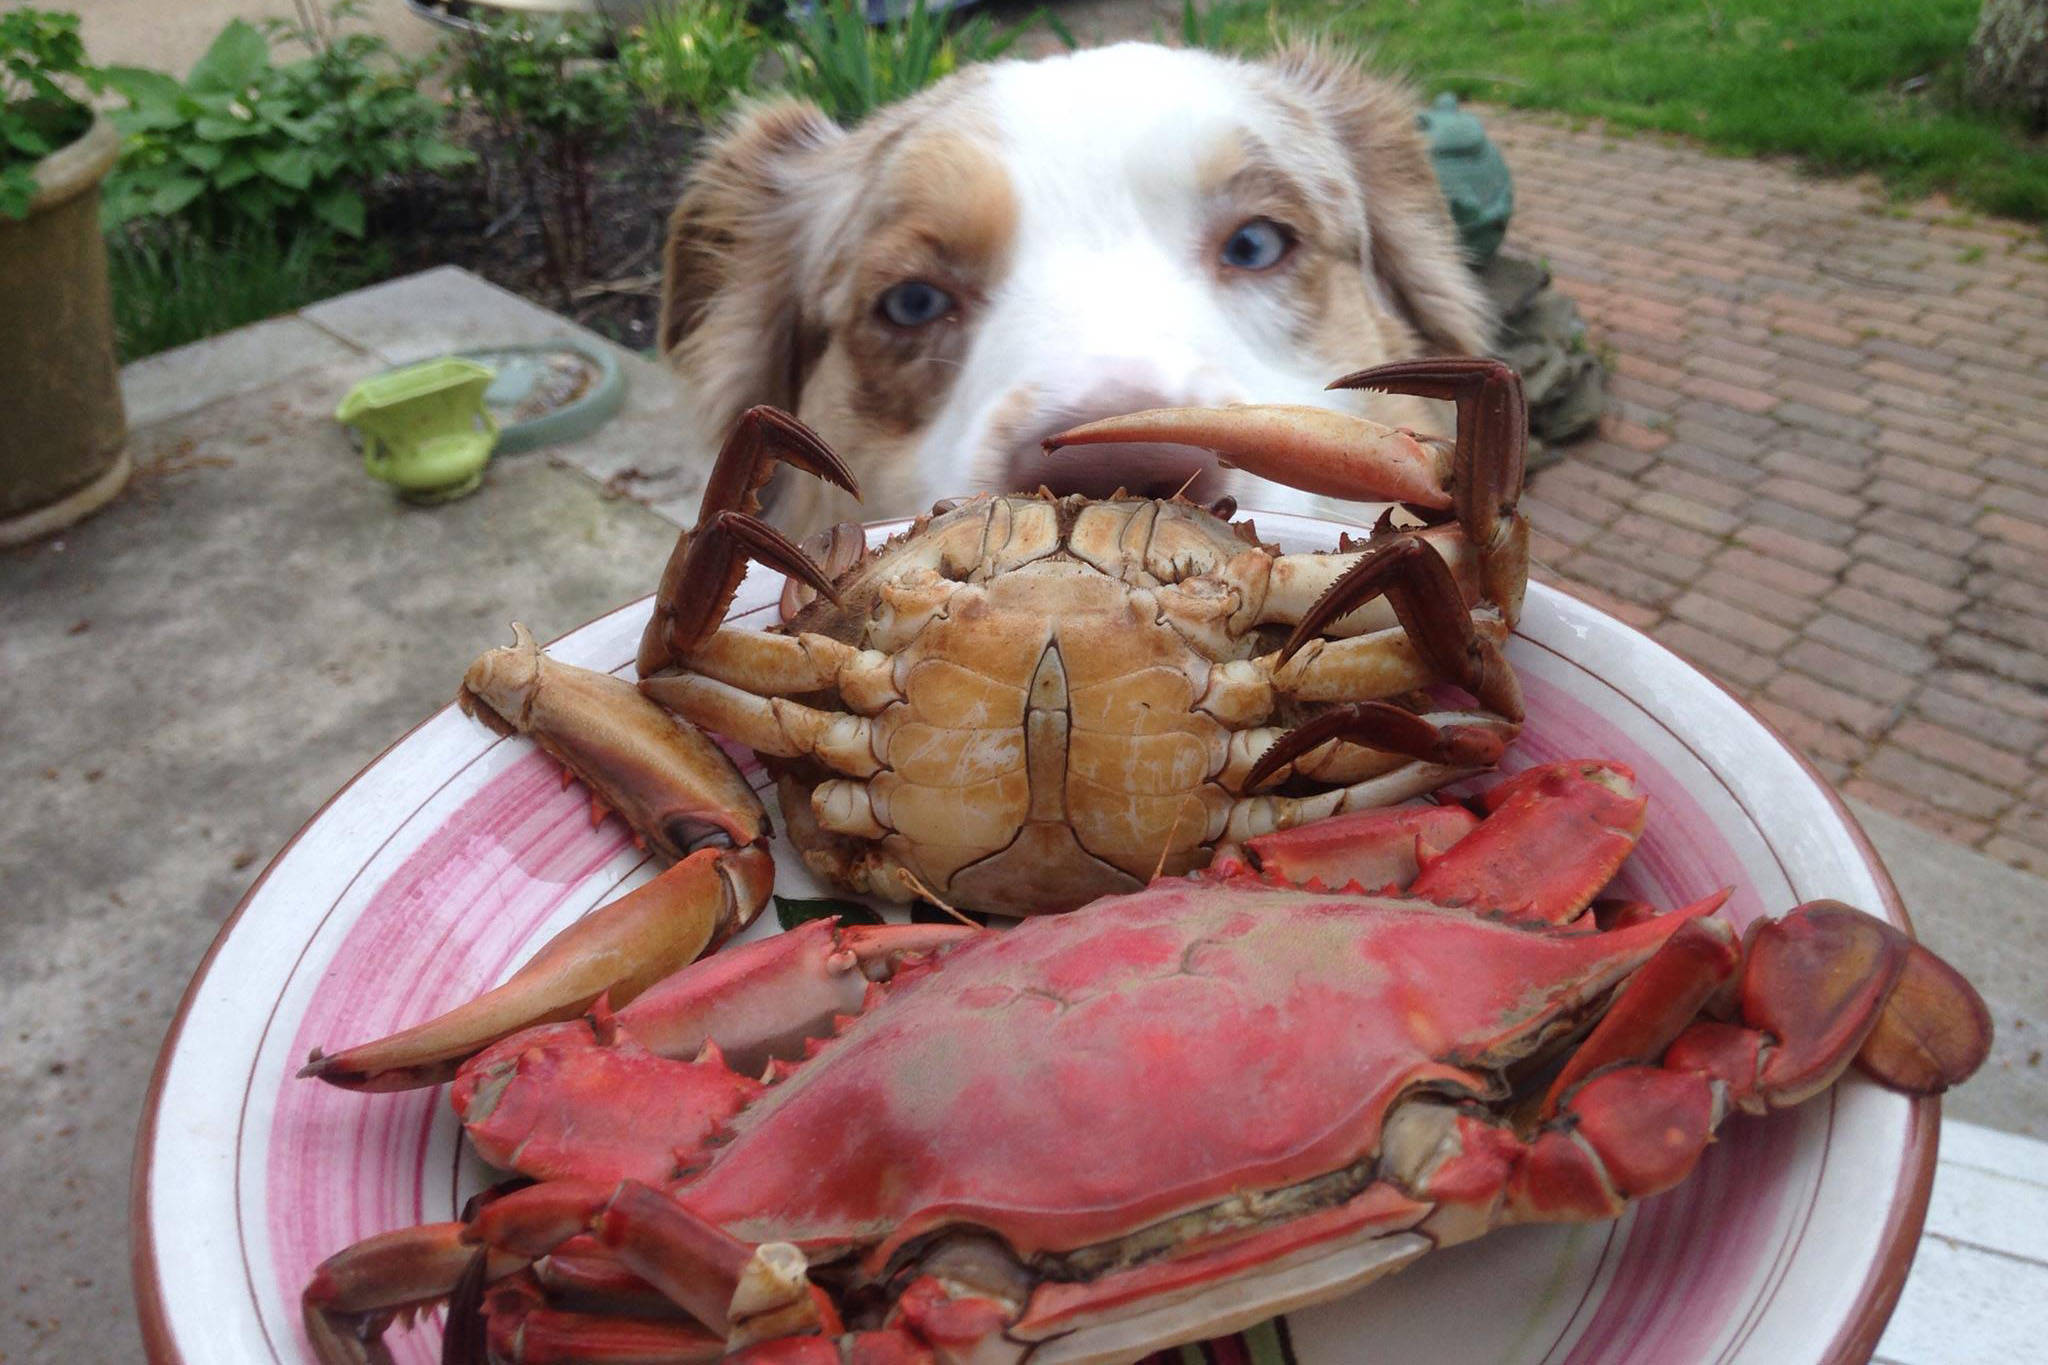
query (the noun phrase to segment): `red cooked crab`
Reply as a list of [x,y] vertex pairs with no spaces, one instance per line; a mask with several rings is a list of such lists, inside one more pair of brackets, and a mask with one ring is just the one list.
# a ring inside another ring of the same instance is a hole
[[1369,812],[1252,840],[1201,879],[1168,880],[1003,932],[939,926],[840,927],[824,921],[690,965],[623,1008],[515,1034],[464,1065],[453,1099],[482,1155],[539,1182],[489,1199],[468,1219],[375,1237],[326,1261],[305,1293],[307,1329],[327,1362],[364,1360],[394,1313],[452,1294],[448,1360],[706,1361],[777,1365],[1126,1361],[1339,1294],[1439,1247],[1512,1222],[1604,1219],[1685,1177],[1726,1112],[1799,1103],[1857,1064],[1885,1085],[1930,1094],[1968,1076],[1989,1046],[1983,1002],[1949,967],[1888,925],[1842,905],[1815,901],[1741,935],[1714,915],[1720,895],[1669,913],[1591,902],[1640,836],[1646,805],[1619,764],[1575,763],[1529,770],[1490,789],[1485,820],[1452,806]]

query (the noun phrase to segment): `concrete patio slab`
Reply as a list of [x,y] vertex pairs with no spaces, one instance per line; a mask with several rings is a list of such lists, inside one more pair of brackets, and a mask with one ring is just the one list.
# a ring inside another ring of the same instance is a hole
[[363,352],[301,317],[288,315],[253,324],[202,343],[162,352],[124,367],[122,378],[123,401],[131,429],[140,430],[196,410],[220,399],[263,389],[305,369],[357,359]]
[[[634,399],[614,422],[574,446],[497,461],[478,496],[429,512],[402,506],[366,478],[328,413],[349,383],[388,364],[447,346],[573,332],[571,325],[457,272],[438,271],[335,300],[129,371],[137,411],[135,486],[112,510],[52,541],[0,554],[0,674],[10,682],[0,728],[0,845],[10,852],[0,876],[0,1130],[0,1185],[15,1195],[15,1214],[0,1227],[0,1258],[11,1270],[0,1348],[6,1365],[134,1359],[125,1198],[132,1139],[154,1053],[186,980],[219,924],[268,859],[354,771],[448,698],[464,664],[517,614],[545,639],[648,591],[677,526],[630,498],[607,497],[602,481],[646,461],[677,489],[667,507],[687,518],[698,472],[660,463],[680,410],[658,366],[634,371]],[[2004,1034],[1990,1074],[1952,1099],[1949,1114],[2037,1136],[2048,1135],[2048,1099],[2030,1043],[2047,1027],[2048,885],[1872,811],[1866,817],[1924,935],[1986,987]],[[257,351],[273,355],[263,387],[208,381]]]

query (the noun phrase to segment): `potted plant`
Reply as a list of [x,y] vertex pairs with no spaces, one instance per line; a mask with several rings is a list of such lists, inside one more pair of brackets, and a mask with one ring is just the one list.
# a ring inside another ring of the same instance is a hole
[[120,137],[81,96],[99,79],[86,62],[76,17],[17,8],[0,15],[0,337],[0,405],[0,544],[13,544],[48,533],[95,511],[117,494],[129,474],[106,258],[99,220],[100,183],[119,155]]

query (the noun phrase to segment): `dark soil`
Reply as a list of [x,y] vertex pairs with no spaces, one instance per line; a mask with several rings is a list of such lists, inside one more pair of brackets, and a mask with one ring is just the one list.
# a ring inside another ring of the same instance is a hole
[[[623,139],[594,158],[587,174],[593,189],[583,261],[558,270],[551,264],[539,214],[510,149],[486,127],[471,128],[461,140],[479,155],[479,166],[467,176],[423,177],[392,188],[373,211],[370,234],[390,251],[392,273],[405,274],[443,264],[458,265],[637,351],[652,347],[657,317],[661,252],[667,219],[679,193],[700,134],[697,127],[644,111]],[[555,191],[563,176],[545,177],[535,188],[555,220]]]

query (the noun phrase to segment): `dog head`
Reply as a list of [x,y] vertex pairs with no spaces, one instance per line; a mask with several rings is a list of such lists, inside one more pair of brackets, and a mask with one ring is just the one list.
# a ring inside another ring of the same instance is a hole
[[[914,514],[939,496],[1040,485],[1099,495],[1119,486],[1163,496],[1195,479],[1188,496],[1307,508],[1313,504],[1185,449],[1096,447],[1047,457],[1041,438],[1080,421],[1146,407],[1252,401],[1346,406],[1403,426],[1440,427],[1443,418],[1415,399],[1323,392],[1327,381],[1349,370],[1430,350],[1481,351],[1491,331],[1485,303],[1462,260],[1405,90],[1311,48],[1256,63],[1132,43],[1047,60],[974,66],[846,131],[805,101],[781,100],[742,113],[694,170],[671,224],[659,343],[690,388],[704,458],[744,407],[767,402],[795,411],[850,461],[864,485],[863,516]],[[833,493],[798,481],[776,505],[779,519],[800,530],[856,512]]]

